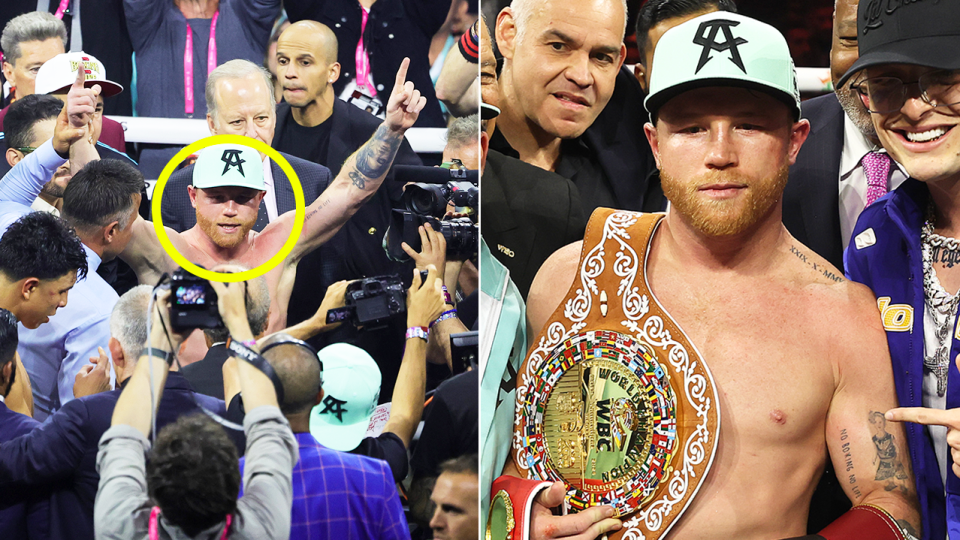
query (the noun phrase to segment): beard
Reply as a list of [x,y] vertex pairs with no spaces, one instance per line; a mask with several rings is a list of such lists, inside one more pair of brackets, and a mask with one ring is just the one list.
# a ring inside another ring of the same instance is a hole
[[850,87],[852,79],[834,93],[846,115],[853,123],[863,135],[869,139],[876,139],[877,135],[871,117],[871,113],[865,108],[857,91]]
[[232,234],[227,234],[222,231],[218,225],[218,221],[206,219],[200,212],[197,212],[196,217],[201,230],[219,247],[227,249],[231,249],[241,244],[247,237],[255,222],[243,223],[237,223],[240,227],[239,232]]
[[[670,176],[665,170],[661,170],[661,180],[663,192],[676,212],[698,231],[707,236],[718,237],[738,235],[751,228],[761,221],[781,198],[788,179],[789,166],[785,164],[774,176],[757,181],[749,181],[743,176],[737,173],[714,170],[686,182],[680,181]],[[747,190],[741,196],[729,199],[711,200],[698,193],[698,187],[718,183],[730,183],[748,185]]]
[[41,192],[45,195],[52,198],[62,198],[65,191],[65,187],[62,183],[69,180],[72,176],[68,170],[61,172],[59,171],[54,174],[53,178],[42,187]]

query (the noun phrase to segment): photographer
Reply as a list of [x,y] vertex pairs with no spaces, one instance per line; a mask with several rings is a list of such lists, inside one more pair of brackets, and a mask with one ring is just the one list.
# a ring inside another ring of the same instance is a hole
[[[396,384],[393,390],[390,418],[379,437],[363,437],[379,395],[379,384],[371,381],[370,371],[378,368],[368,355],[365,363],[359,358],[366,355],[362,350],[346,344],[335,344],[320,351],[319,356],[324,365],[324,388],[315,393],[311,407],[318,411],[309,415],[286,415],[296,433],[312,431],[314,438],[328,448],[375,458],[388,463],[395,481],[400,482],[406,477],[408,469],[407,451],[423,412],[426,376],[425,371],[428,325],[440,315],[444,306],[439,275],[435,267],[427,266],[428,273],[422,287],[420,272],[415,272],[412,285],[407,292],[406,324],[409,329]],[[239,410],[234,401],[238,398],[228,393],[232,411]],[[224,367],[230,367],[241,362],[230,359]],[[283,381],[287,370],[278,369],[278,374]],[[364,364],[362,377],[358,377],[360,363]],[[273,340],[272,336],[264,339],[264,344]],[[362,392],[360,385],[367,385]],[[342,414],[351,411],[358,414]]]
[[[146,348],[116,406],[111,427],[102,437],[97,465],[101,480],[94,511],[97,537],[140,538],[155,530],[161,538],[210,538],[228,532],[230,538],[285,539],[290,535],[290,510],[292,502],[291,469],[298,458],[297,443],[279,409],[276,389],[266,374],[247,361],[238,362],[237,370],[248,413],[243,421],[247,442],[244,497],[237,500],[240,484],[237,453],[223,432],[213,421],[201,415],[181,419],[161,431],[146,467],[143,454],[151,448],[148,438],[155,406],[162,394],[168,366],[184,335],[168,332],[171,323],[168,304],[172,293],[166,290],[159,293]],[[210,282],[218,297],[219,312],[234,341],[255,353],[258,349],[245,314],[245,284]]]

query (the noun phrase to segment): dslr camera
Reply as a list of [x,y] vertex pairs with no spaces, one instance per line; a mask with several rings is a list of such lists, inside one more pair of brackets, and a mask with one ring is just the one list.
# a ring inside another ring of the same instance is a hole
[[178,332],[200,328],[218,328],[224,326],[219,312],[217,295],[207,280],[198,277],[188,272],[182,268],[178,268],[171,276],[169,285],[172,292],[170,314],[172,327]]
[[[422,250],[418,228],[428,222],[434,230],[440,232],[446,240],[446,255],[448,259],[463,260],[476,257],[479,243],[479,227],[476,221],[478,208],[478,171],[465,169],[458,159],[441,167],[406,166],[398,165],[394,167],[396,181],[407,183],[403,196],[404,208],[392,210],[390,227],[385,241],[388,256],[397,261],[404,261],[409,258],[400,246],[403,241],[416,251]],[[468,217],[446,220],[439,219],[445,215],[449,203],[467,209]]]
[[395,275],[385,275],[358,280],[348,283],[345,294],[345,307],[330,309],[327,313],[326,323],[331,323],[349,321],[355,326],[368,330],[386,327],[388,319],[406,312],[406,291],[399,276]]

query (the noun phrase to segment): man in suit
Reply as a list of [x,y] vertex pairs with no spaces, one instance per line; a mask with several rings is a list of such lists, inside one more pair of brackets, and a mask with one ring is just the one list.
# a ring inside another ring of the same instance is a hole
[[[370,138],[378,128],[380,120],[371,114],[337,98],[333,89],[341,74],[337,36],[325,24],[304,20],[290,25],[280,36],[277,45],[277,77],[283,88],[283,101],[276,108],[276,126],[272,146],[279,151],[326,166],[336,175],[347,158]],[[347,280],[391,274],[407,279],[414,267],[413,261],[397,262],[387,257],[382,245],[383,237],[390,223],[391,209],[402,207],[402,184],[395,181],[392,167],[383,185],[351,218],[328,245],[326,261],[340,262],[334,280]],[[360,332],[350,325],[344,325],[333,331],[310,340],[318,349],[335,342],[349,342],[364,349],[379,362],[384,376],[384,400],[390,396],[402,357],[404,328],[398,318],[386,328]],[[423,165],[405,138],[399,147],[394,163],[401,165]],[[317,305],[290,305],[290,324],[306,320],[316,311]]]
[[[27,434],[0,445],[0,493],[4,493],[2,503],[15,498],[27,487],[49,489],[51,508],[49,519],[50,534],[53,538],[94,539],[93,509],[99,481],[96,462],[100,438],[110,426],[113,410],[124,386],[132,374],[147,338],[146,329],[147,306],[152,290],[150,286],[139,286],[125,293],[114,307],[111,317],[111,351],[119,385],[117,389],[68,402],[46,422]],[[184,378],[174,370],[168,376],[156,418],[157,430],[181,416],[199,412],[201,406],[222,416],[227,413],[223,401],[194,393]]]
[[[11,410],[5,405],[5,399],[9,394],[17,377],[16,358],[18,342],[17,318],[10,311],[0,308],[0,444],[31,431],[40,424],[37,420]],[[20,502],[0,511],[0,538],[39,538],[47,536],[46,523],[49,504],[43,492],[31,490],[20,494]]]
[[[271,84],[265,70],[247,60],[233,60],[220,66],[211,73],[207,81],[208,124],[211,134],[238,134],[257,139],[269,145],[273,139],[276,121]],[[292,295],[299,300],[290,304],[287,316],[288,324],[296,324],[316,312],[327,286],[338,280],[338,260],[333,241],[302,259]],[[190,165],[172,174],[164,190],[161,209],[164,225],[180,233],[196,226],[196,211],[191,203],[187,188],[191,185],[194,166]],[[264,164],[264,176],[268,189],[259,209],[253,229],[259,232],[279,215],[295,209],[295,201],[293,187],[279,165],[262,155]],[[295,171],[303,189],[305,205],[311,204],[329,184],[331,175],[324,166],[281,152]]]
[[491,132],[491,149],[570,179],[580,191],[584,214],[588,215],[597,207],[612,207],[632,210],[660,211],[665,203],[658,182],[649,183],[647,176],[656,167],[641,128],[646,120],[639,83],[628,73],[620,69],[627,53],[623,40],[627,5],[616,0],[591,0],[536,2],[528,0],[515,0],[500,13],[495,24],[497,45],[504,58],[499,81],[502,112],[497,133]]
[[[802,108],[803,116],[811,121],[811,133],[790,170],[788,183],[784,192],[783,221],[788,230],[801,242],[839,268],[843,270],[843,252],[849,242],[856,221],[863,209],[885,193],[897,187],[908,177],[881,148],[868,112],[853,87],[859,81],[855,76],[838,87],[837,82],[858,58],[857,29],[857,0],[836,0],[835,5],[830,67],[835,93],[804,101]],[[866,166],[875,162],[881,165],[869,169],[879,171],[873,179]]]
[[481,17],[480,28],[481,97],[485,105],[480,112],[483,118],[480,141],[482,171],[481,184],[481,214],[483,218],[482,236],[496,259],[507,268],[521,295],[525,298],[534,277],[542,264],[553,252],[567,244],[582,238],[586,223],[577,188],[571,180],[488,148],[490,135],[496,127],[497,111],[500,102],[495,70],[496,62],[485,21]]

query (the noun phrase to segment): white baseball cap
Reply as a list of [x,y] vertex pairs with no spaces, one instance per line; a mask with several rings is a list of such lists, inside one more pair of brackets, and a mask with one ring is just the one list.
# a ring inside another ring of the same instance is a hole
[[236,144],[221,144],[211,146],[203,150],[198,157],[193,170],[192,179],[194,187],[203,189],[227,186],[234,186],[250,188],[260,191],[266,191],[262,161],[258,152],[247,146]]
[[665,32],[657,44],[653,59],[649,94],[645,101],[646,110],[655,117],[659,108],[670,99],[684,92],[695,88],[715,86],[732,86],[749,88],[765,92],[783,102],[791,109],[796,120],[800,118],[800,98],[794,66],[786,40],[776,28],[746,16],[728,12],[713,12],[687,21]]
[[35,92],[39,94],[51,94],[66,90],[76,81],[78,68],[83,63],[85,76],[85,87],[90,88],[98,84],[101,88],[101,97],[111,97],[123,91],[123,86],[111,81],[107,80],[105,67],[97,58],[84,52],[71,52],[57,55],[46,62],[40,67],[36,77]]
[[324,348],[317,354],[323,365],[323,381],[324,399],[310,412],[309,429],[316,440],[326,447],[341,451],[350,451],[357,447],[363,438],[379,400],[381,377],[380,369],[372,357],[364,350],[346,343],[335,343]]

